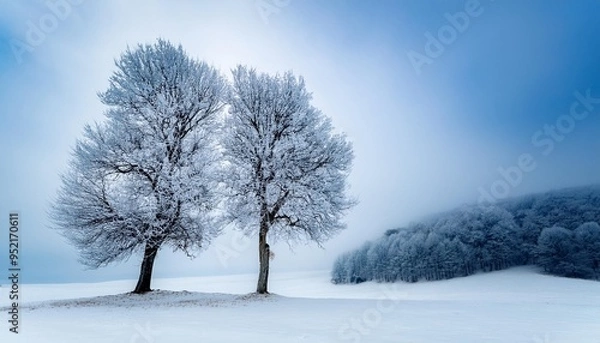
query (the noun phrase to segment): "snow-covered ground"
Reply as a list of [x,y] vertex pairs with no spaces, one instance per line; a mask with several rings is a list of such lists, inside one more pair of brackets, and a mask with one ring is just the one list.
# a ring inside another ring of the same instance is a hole
[[8,300],[7,289],[3,286],[0,301],[3,315],[0,342],[135,342],[139,343],[182,342],[398,342],[551,343],[558,342],[573,343],[600,342],[600,282],[569,279],[540,275],[530,268],[517,268],[509,270],[438,282],[407,284],[402,283],[388,284],[366,283],[358,285],[332,285],[327,272],[271,274],[270,290],[277,295],[265,297],[247,294],[254,288],[255,275],[243,275],[154,280],[153,287],[161,290],[144,296],[126,294],[134,285],[133,280],[90,284],[22,285],[21,333],[16,335],[8,331],[6,307]]

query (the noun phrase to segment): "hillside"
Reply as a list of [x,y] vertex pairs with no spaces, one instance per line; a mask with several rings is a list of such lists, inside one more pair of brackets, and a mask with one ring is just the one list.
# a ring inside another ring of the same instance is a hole
[[470,275],[481,271],[486,272],[522,265],[539,265],[547,272],[555,275],[591,279],[600,279],[600,215],[600,186],[572,188],[504,200],[492,206],[470,205],[431,217],[421,222],[412,224],[406,228],[387,231],[384,236],[373,242],[368,242],[358,249],[339,256],[333,267],[332,278],[333,283],[358,283],[370,280],[385,281],[401,281],[437,280]]

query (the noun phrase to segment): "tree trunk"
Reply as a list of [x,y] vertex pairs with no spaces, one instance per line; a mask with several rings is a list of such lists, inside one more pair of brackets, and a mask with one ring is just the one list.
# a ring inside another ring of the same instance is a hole
[[150,245],[146,243],[143,260],[141,266],[139,278],[138,282],[133,293],[137,294],[141,294],[152,291],[150,287],[154,261],[158,250],[158,248]]
[[266,241],[267,237],[268,228],[268,224],[265,217],[261,222],[261,226],[259,234],[259,277],[257,287],[257,293],[262,294],[268,294],[267,285],[268,287],[269,266],[270,252],[270,248]]

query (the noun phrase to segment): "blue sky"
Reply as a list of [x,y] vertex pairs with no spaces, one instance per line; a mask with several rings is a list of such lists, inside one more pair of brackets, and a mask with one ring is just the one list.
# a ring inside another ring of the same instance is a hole
[[[536,132],[568,116],[577,91],[600,96],[599,1],[466,1],[271,1],[102,1],[78,1],[56,16],[45,1],[1,1],[0,6],[0,121],[0,177],[2,189],[0,216],[8,216],[9,210],[18,209],[22,215],[23,265],[26,282],[90,281],[137,277],[138,259],[135,255],[129,262],[87,272],[76,261],[76,253],[49,225],[47,210],[59,186],[59,176],[67,166],[70,151],[86,122],[101,121],[104,109],[95,95],[107,87],[107,80],[114,68],[113,61],[129,45],[152,42],[159,36],[183,45],[190,55],[208,61],[226,73],[238,63],[248,64],[268,72],[291,70],[305,77],[308,88],[314,93],[314,104],[333,119],[334,126],[353,140],[356,158],[351,180],[352,192],[361,202],[347,216],[348,229],[325,245],[325,251],[312,245],[296,247],[291,253],[286,244],[275,245],[274,271],[290,269],[328,269],[337,254],[378,236],[387,229],[404,225],[425,215],[477,201],[481,189],[488,189],[502,177],[497,169],[513,167],[521,154],[528,153],[536,160],[536,170],[523,174],[522,181],[508,191],[510,196],[552,189],[600,182],[600,105],[586,118],[578,121],[547,156],[531,142]],[[256,271],[254,239],[242,249],[231,232],[193,261],[164,250],[157,259],[156,276],[197,275]],[[417,73],[407,55],[411,50],[424,55],[428,32],[434,37],[449,24],[447,15],[453,15],[475,5],[480,15],[468,16],[469,24],[443,47],[443,52]],[[22,54],[20,64],[10,44],[26,43],[30,26],[51,25],[53,15],[56,24],[33,49]],[[260,13],[261,4],[278,4],[273,13]],[[236,252],[224,263],[219,254],[231,247]],[[7,247],[4,234],[0,242]]]

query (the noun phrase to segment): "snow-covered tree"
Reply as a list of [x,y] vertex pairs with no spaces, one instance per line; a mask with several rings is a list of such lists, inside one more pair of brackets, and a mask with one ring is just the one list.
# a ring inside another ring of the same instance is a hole
[[68,170],[62,177],[63,183],[51,213],[56,227],[79,250],[81,263],[93,268],[129,258],[134,252],[144,252],[135,293],[149,292],[154,260],[159,249],[166,246],[182,251],[191,257],[209,242],[220,231],[213,225],[211,212],[215,203],[213,174],[219,157],[215,152],[217,117],[224,106],[227,83],[214,67],[188,57],[181,45],[177,47],[162,39],[152,45],[139,45],[133,49],[127,49],[116,62],[117,69],[111,77],[108,89],[99,95],[102,103],[108,106],[104,123],[86,126],[83,138],[77,141]]
[[595,222],[588,222],[579,226],[574,232],[575,246],[575,250],[572,257],[577,265],[579,277],[590,279],[600,279],[600,225]]
[[260,271],[257,288],[257,293],[267,293],[270,251],[267,238],[282,239],[287,241],[308,240],[320,244],[343,228],[342,216],[354,203],[346,194],[346,179],[351,167],[353,156],[351,146],[344,135],[331,133],[333,129],[330,120],[310,104],[311,98],[302,78],[296,78],[291,72],[273,76],[240,66],[233,71],[233,84],[229,100],[230,108],[225,124],[225,135],[222,143],[228,170],[226,181],[229,191],[226,204],[230,220],[239,228],[249,233],[258,234]]
[[577,267],[573,260],[573,254],[575,250],[573,235],[572,231],[558,226],[554,226],[543,230],[540,235],[538,241],[537,255],[538,263],[546,271],[555,275],[571,277],[576,277],[576,273]]

